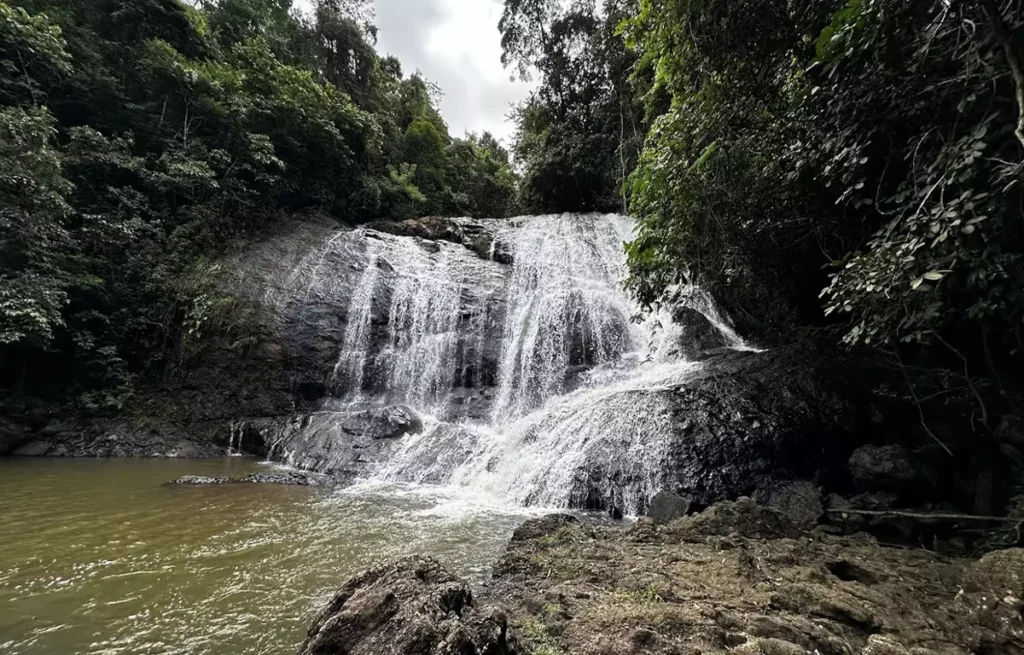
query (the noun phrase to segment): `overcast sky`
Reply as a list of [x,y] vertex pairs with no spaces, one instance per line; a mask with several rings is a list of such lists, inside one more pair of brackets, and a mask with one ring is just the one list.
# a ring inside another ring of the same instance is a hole
[[[496,29],[502,11],[502,0],[375,0],[376,12],[375,23],[379,28],[377,49],[382,54],[392,54],[399,58],[407,76],[418,70],[429,80],[439,85],[444,94],[440,108],[453,136],[461,136],[467,131],[488,131],[506,142],[513,132],[513,126],[505,120],[511,104],[526,97],[531,85],[521,82],[510,82],[510,73],[501,66],[500,35]],[[297,0],[296,7],[307,3]]]

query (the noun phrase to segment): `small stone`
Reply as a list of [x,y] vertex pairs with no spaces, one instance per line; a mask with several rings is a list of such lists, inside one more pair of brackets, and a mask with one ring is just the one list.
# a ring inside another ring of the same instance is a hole
[[658,635],[655,631],[642,627],[634,630],[631,635],[630,640],[634,647],[640,647],[652,644],[657,640]]
[[875,634],[870,636],[866,645],[861,651],[861,655],[911,655],[910,651],[892,637]]

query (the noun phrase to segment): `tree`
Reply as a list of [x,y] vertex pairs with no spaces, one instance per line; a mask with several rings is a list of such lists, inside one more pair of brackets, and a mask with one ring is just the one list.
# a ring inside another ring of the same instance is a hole
[[624,210],[621,188],[635,164],[645,131],[640,105],[636,101],[628,78],[635,59],[615,32],[618,21],[628,14],[630,3],[619,0],[606,1],[599,16],[595,3],[578,0],[563,10],[557,2],[520,1],[506,3],[501,24],[505,65],[517,66],[524,76],[532,69],[541,73],[541,83],[537,92],[514,111],[517,131],[513,152],[524,174],[521,190],[521,203],[534,212],[565,211]]
[[67,287],[72,283],[65,268],[66,260],[73,253],[65,222],[71,211],[66,199],[72,187],[63,174],[59,156],[54,146],[55,129],[53,117],[44,109],[7,108],[0,110],[0,352],[5,352],[12,346],[21,344],[45,347],[53,340],[55,330],[63,324],[62,310],[67,303]]
[[644,93],[655,119],[631,186],[631,208],[640,222],[639,238],[630,246],[631,287],[644,302],[656,303],[666,289],[682,281],[698,281],[725,301],[746,330],[769,340],[791,339],[802,328],[832,328],[849,343],[873,345],[952,381],[939,394],[954,401],[967,397],[981,426],[992,428],[992,415],[1013,410],[1020,392],[1022,295],[1022,149],[1014,134],[1020,115],[1015,71],[1020,55],[1019,3],[972,1],[948,3],[852,0],[846,3],[708,2],[701,0],[644,0],[624,32],[641,57],[637,72],[649,71]]

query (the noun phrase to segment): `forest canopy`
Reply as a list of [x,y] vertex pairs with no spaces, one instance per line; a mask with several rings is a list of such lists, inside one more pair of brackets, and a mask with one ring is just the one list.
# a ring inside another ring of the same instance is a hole
[[417,73],[406,76],[399,61],[377,54],[369,0],[317,0],[306,15],[293,10],[290,0],[211,0],[191,4],[178,0],[0,0],[0,387],[21,396],[70,389],[80,408],[100,412],[124,407],[139,376],[161,372],[216,315],[220,300],[209,293],[206,261],[284,221],[305,214],[323,214],[348,223],[429,215],[507,216],[514,208],[517,181],[505,149],[489,134],[453,137],[437,109],[438,89]]

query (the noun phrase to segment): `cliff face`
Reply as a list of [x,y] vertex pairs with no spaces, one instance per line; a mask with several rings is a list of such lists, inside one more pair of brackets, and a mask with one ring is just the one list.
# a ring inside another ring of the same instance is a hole
[[[496,476],[509,498],[518,502],[642,514],[659,490],[681,494],[700,506],[796,478],[844,479],[847,457],[866,435],[901,429],[899,416],[888,411],[837,358],[795,347],[758,352],[744,346],[717,314],[712,302],[698,293],[679,295],[659,331],[632,322],[636,309],[622,289],[622,243],[632,225],[623,217],[533,217],[508,221],[433,218],[348,229],[325,223],[298,223],[216,266],[221,303],[220,330],[131,408],[131,421],[51,424],[16,452],[25,455],[96,456],[207,456],[242,451],[330,474],[342,482],[390,468],[386,474],[399,481],[472,484],[476,476]],[[492,444],[495,431],[506,437]]]

